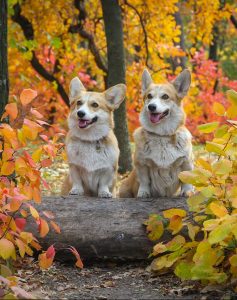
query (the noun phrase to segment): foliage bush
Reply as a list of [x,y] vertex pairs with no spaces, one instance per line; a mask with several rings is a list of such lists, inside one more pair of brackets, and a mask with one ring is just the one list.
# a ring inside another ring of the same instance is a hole
[[[42,252],[38,255],[40,269],[46,269],[51,266],[55,255],[55,250],[53,245],[48,248],[47,251],[41,251],[41,247],[37,239],[30,231],[25,229],[30,217],[34,219],[39,232],[40,237],[45,237],[48,233],[51,227],[56,233],[60,233],[60,229],[58,225],[54,220],[54,215],[49,211],[43,211],[41,216],[33,204],[41,202],[41,185],[49,189],[48,184],[41,175],[40,169],[51,165],[54,158],[60,153],[63,145],[60,141],[61,132],[55,133],[52,139],[47,129],[50,125],[41,119],[44,117],[33,107],[32,103],[38,94],[33,90],[29,89],[25,89],[20,95],[20,99],[14,99],[14,101],[6,105],[5,112],[1,120],[6,120],[0,124],[0,169],[1,171],[0,184],[0,280],[1,286],[5,287],[5,293],[2,288],[0,297],[4,297],[7,299],[14,298],[14,295],[20,297],[26,297],[23,290],[16,286],[17,282],[16,277],[12,276],[13,272],[13,262],[19,257],[24,258],[26,254],[32,256],[34,250]],[[82,267],[82,264],[79,255],[72,247],[71,250],[77,258],[77,266]],[[33,152],[29,150],[29,145],[32,145]]]
[[[155,245],[151,255],[155,257],[151,265],[152,270],[159,273],[163,273],[172,269],[177,276],[184,280],[200,280],[206,283],[224,283],[237,277],[237,272],[237,165],[236,161],[237,155],[237,121],[233,119],[237,117],[237,92],[230,90],[226,92],[229,103],[227,110],[222,104],[215,102],[213,108],[216,114],[224,118],[224,125],[217,122],[210,123],[199,126],[199,131],[203,134],[215,133],[212,141],[207,141],[205,148],[205,155],[196,160],[194,170],[182,172],[179,176],[182,182],[193,184],[196,189],[196,193],[190,196],[187,200],[189,211],[174,208],[164,211],[162,215],[151,215],[149,219],[146,223],[149,236],[152,240],[156,240],[162,237],[164,230],[169,230],[174,237],[168,242],[160,242]],[[232,281],[235,286],[237,281]]]

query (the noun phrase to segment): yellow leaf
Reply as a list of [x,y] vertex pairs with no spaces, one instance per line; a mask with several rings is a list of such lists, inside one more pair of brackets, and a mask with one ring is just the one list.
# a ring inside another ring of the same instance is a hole
[[37,220],[39,219],[39,215],[37,211],[34,207],[30,205],[30,210],[31,214],[33,217],[34,218]]
[[185,217],[187,215],[186,211],[182,209],[172,208],[174,209],[171,209],[163,211],[163,214],[165,218],[173,218],[171,217],[176,216]]
[[20,100],[23,106],[24,106],[28,104],[37,96],[37,92],[31,89],[24,89],[20,95]]
[[21,238],[28,244],[33,240],[33,236],[32,233],[26,232],[21,232],[20,235]]
[[218,127],[219,123],[220,122],[213,122],[209,123],[201,125],[198,126],[199,131],[201,131],[203,133],[210,133],[212,132]]
[[217,203],[218,202],[212,202],[209,206],[209,207],[214,214],[218,217],[220,218],[226,216],[224,215],[228,214],[228,212],[226,208],[222,205]]
[[226,159],[222,159],[222,160],[215,162],[212,166],[212,168],[215,173],[215,174],[222,175],[227,175],[231,172],[232,168],[232,163],[231,161]]
[[3,164],[1,168],[1,175],[5,175],[6,176],[11,175],[14,171],[15,167],[15,163],[12,161],[7,161],[3,162]]
[[26,251],[25,250],[25,246],[24,242],[19,239],[16,239],[16,243],[18,247],[20,255],[23,259],[24,256]]
[[222,116],[225,114],[225,108],[221,103],[215,102],[214,101],[213,108],[214,111],[217,115]]
[[12,242],[5,238],[1,238],[3,239],[0,239],[0,256],[5,260],[10,258],[11,256],[14,260],[16,257],[14,244]]
[[42,148],[41,147],[35,151],[34,152],[32,155],[32,157],[35,162],[39,162],[42,154]]
[[7,113],[10,117],[12,120],[16,119],[17,115],[18,115],[18,111],[17,104],[15,103],[10,103],[6,105],[5,109]]
[[212,152],[216,153],[220,155],[225,155],[225,154],[224,150],[223,152],[224,146],[213,142],[206,142],[206,149],[208,152]]

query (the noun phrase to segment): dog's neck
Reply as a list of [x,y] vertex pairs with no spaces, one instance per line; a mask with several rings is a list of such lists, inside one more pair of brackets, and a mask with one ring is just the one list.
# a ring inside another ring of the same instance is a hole
[[70,134],[72,139],[78,140],[86,142],[92,142],[90,143],[96,142],[94,143],[99,142],[103,140],[108,136],[111,129],[110,127],[105,125],[106,126],[100,126],[100,128],[96,128],[96,130],[92,128],[84,129],[79,129],[74,127],[70,129]]

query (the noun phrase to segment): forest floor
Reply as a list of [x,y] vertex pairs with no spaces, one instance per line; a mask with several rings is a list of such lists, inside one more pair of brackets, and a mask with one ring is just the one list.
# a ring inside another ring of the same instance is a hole
[[147,269],[147,265],[143,264],[132,264],[120,265],[112,264],[94,265],[81,270],[69,265],[63,265],[56,262],[48,271],[41,271],[36,264],[25,264],[23,268],[18,271],[18,275],[20,277],[20,286],[33,295],[36,299],[204,299],[237,299],[235,295],[232,291],[220,286],[212,286],[204,288],[198,283],[192,282],[181,282],[178,278],[173,275],[169,274],[154,277]]

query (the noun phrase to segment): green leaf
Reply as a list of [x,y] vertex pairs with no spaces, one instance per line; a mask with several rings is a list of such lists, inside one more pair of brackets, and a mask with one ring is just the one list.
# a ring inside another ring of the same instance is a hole
[[211,245],[214,244],[218,243],[222,241],[226,238],[227,238],[230,233],[232,229],[232,225],[228,223],[226,224],[222,224],[218,226],[212,231],[211,231],[209,235],[208,240]]
[[231,89],[232,90],[229,90],[226,92],[228,100],[233,104],[237,106],[237,92],[235,90]]
[[203,124],[198,126],[199,131],[201,131],[203,133],[210,133],[214,131],[218,126],[219,124],[219,122],[210,122],[212,123]]
[[191,270],[191,269],[193,266],[193,264],[185,262],[182,262],[178,263],[174,271],[174,272],[176,275],[177,276],[183,280],[185,280],[192,279]]
[[200,193],[198,194],[193,195],[188,198],[187,202],[189,206],[190,211],[195,211],[199,210],[200,203],[201,205],[205,200],[206,199],[204,195]]
[[225,152],[223,151],[224,147],[225,146],[212,142],[206,142],[206,150],[209,152],[217,153],[216,154],[225,156]]

